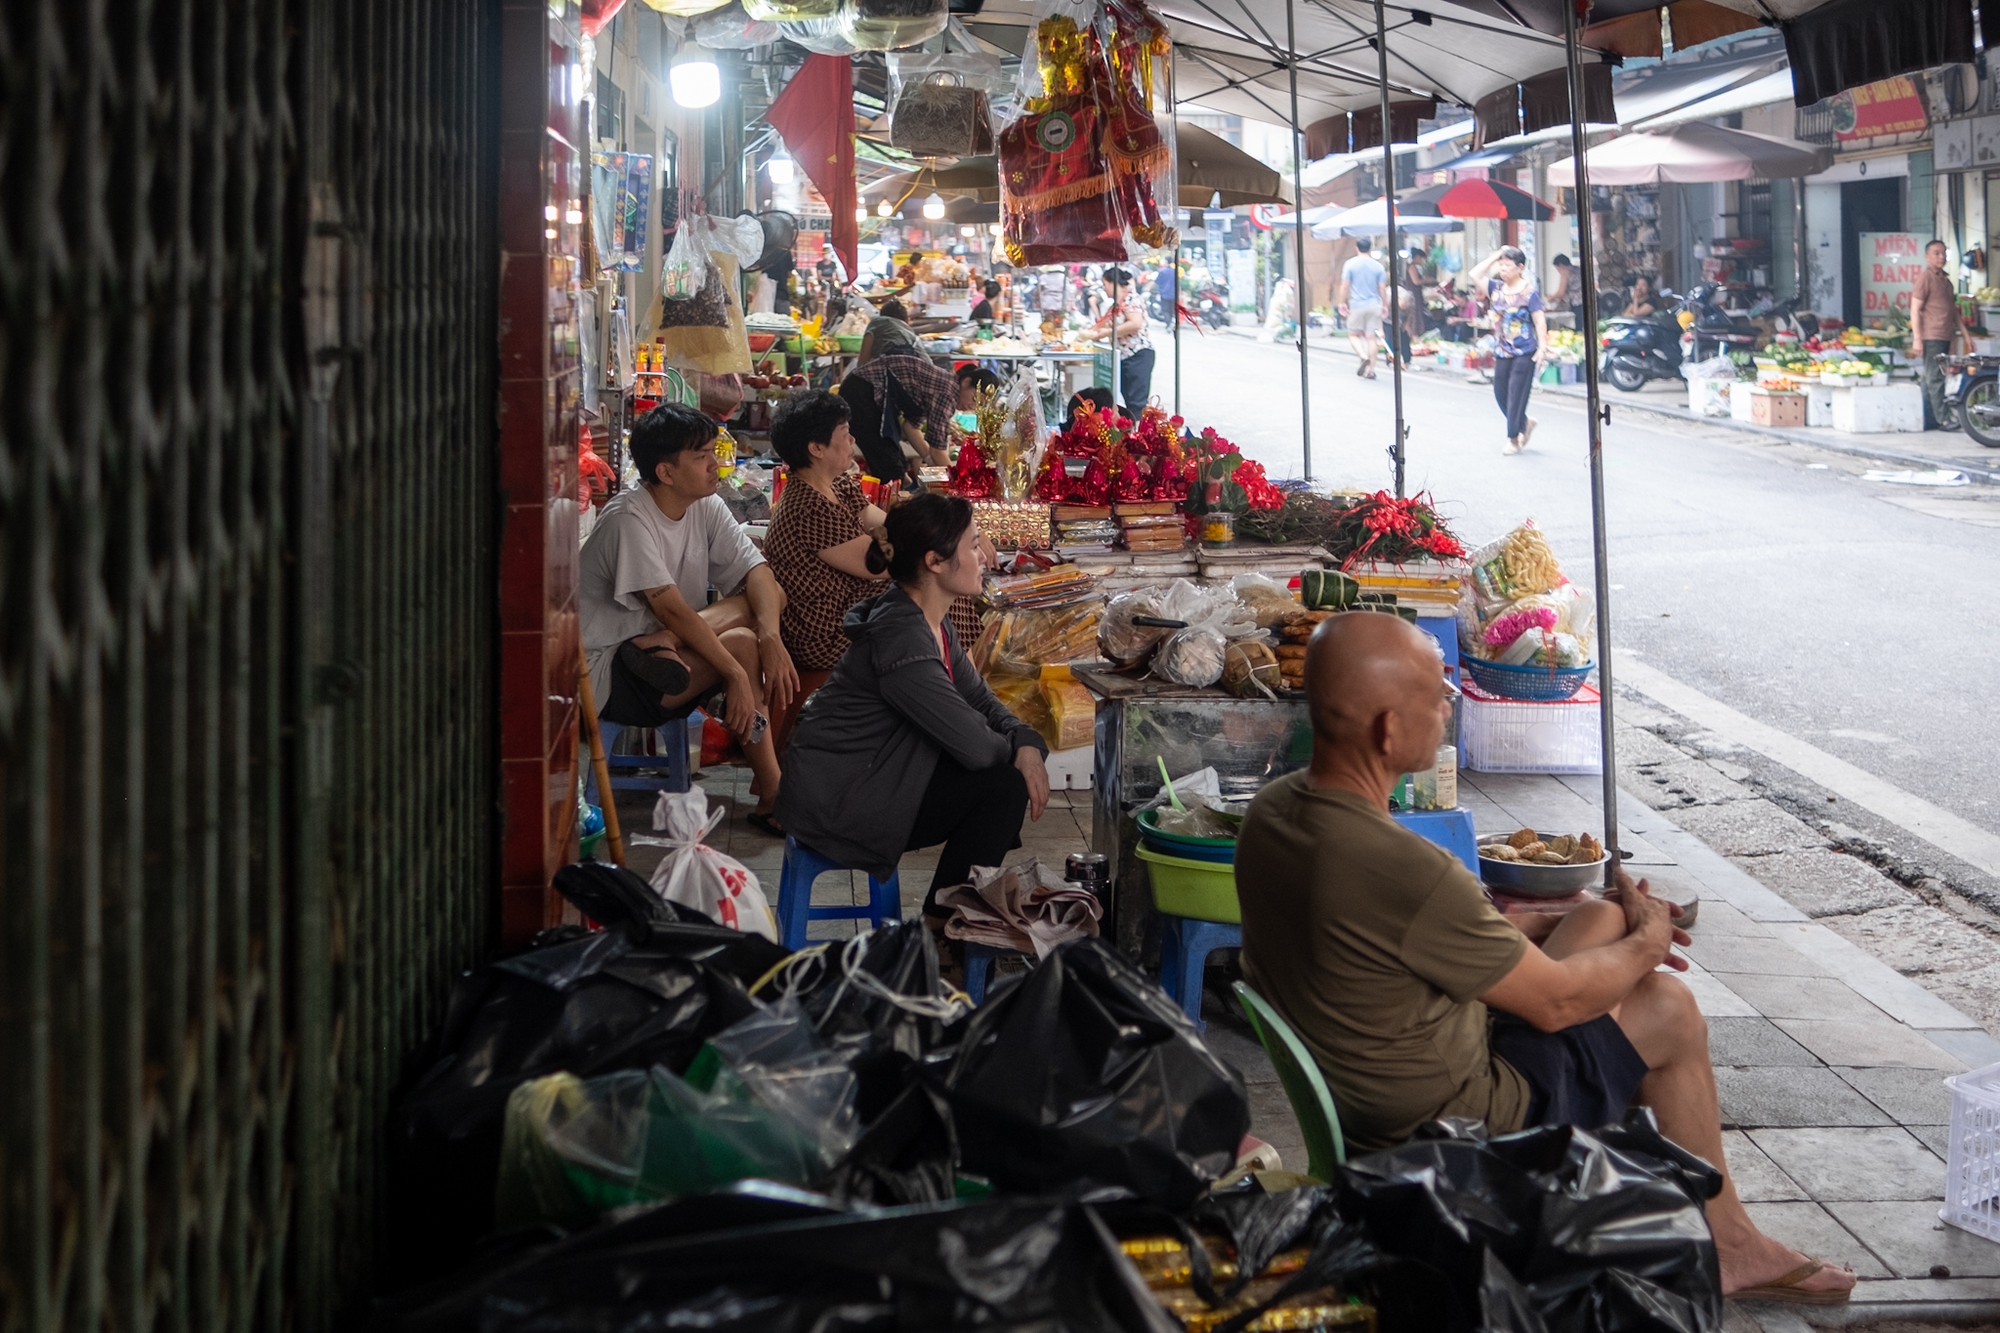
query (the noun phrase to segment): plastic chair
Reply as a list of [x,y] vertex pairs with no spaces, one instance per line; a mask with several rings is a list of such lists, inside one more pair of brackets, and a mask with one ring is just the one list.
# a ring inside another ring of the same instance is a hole
[[1400,825],[1458,857],[1476,877],[1479,873],[1476,830],[1471,812],[1462,806],[1451,810],[1421,810],[1393,812],[1392,817]]
[[1321,1182],[1332,1182],[1336,1169],[1345,1162],[1347,1154],[1335,1104],[1316,1061],[1299,1037],[1268,1002],[1240,980],[1231,988],[1279,1076],[1304,1137],[1308,1152],[1308,1174]]
[[1242,946],[1241,924],[1216,922],[1161,913],[1161,986],[1181,1007],[1199,1031],[1205,1031],[1205,1023],[1200,1016],[1203,977],[1208,955],[1217,949]]
[[852,869],[801,845],[788,834],[780,877],[777,916],[783,944],[795,951],[806,946],[808,924],[814,920],[868,919],[873,927],[901,921],[899,873],[894,873],[885,881],[869,875],[870,901],[865,905],[812,906],[811,897],[813,884],[821,874]]
[[[613,791],[638,790],[673,792],[687,792],[692,785],[689,758],[689,720],[676,720],[657,728],[663,754],[613,754],[615,740],[625,728],[619,724],[599,718],[599,731]],[[585,799],[592,804],[602,804],[598,797],[595,767],[586,754],[583,759],[585,774]],[[639,770],[656,770],[663,767],[667,770],[667,777],[639,776]]]

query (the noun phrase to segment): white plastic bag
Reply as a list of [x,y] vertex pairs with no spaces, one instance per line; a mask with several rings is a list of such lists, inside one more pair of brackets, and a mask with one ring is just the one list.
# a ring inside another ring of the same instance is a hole
[[682,218],[682,224],[676,228],[674,241],[663,264],[659,294],[666,300],[689,300],[700,294],[709,266],[706,255],[693,236],[692,219]]
[[727,813],[720,805],[710,812],[704,790],[697,785],[683,793],[661,792],[653,814],[653,828],[666,837],[643,841],[670,849],[652,873],[651,885],[665,900],[700,911],[722,925],[777,941],[774,915],[754,873],[734,859],[706,845],[703,839]]

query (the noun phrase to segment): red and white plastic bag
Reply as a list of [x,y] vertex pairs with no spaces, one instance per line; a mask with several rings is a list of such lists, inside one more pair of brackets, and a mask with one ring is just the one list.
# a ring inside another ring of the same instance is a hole
[[700,911],[721,925],[777,941],[774,915],[755,874],[738,861],[707,845],[703,840],[727,812],[721,805],[710,811],[706,794],[698,785],[683,793],[661,792],[653,814],[653,830],[665,836],[645,839],[645,843],[669,849],[652,873],[651,885],[665,900]]

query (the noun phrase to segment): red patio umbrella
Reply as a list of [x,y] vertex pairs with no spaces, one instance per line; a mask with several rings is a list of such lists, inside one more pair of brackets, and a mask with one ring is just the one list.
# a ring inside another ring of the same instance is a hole
[[1545,221],[1554,216],[1556,210],[1549,204],[1514,186],[1488,179],[1470,179],[1450,186],[1435,200],[1441,216],[1462,218],[1505,219]]

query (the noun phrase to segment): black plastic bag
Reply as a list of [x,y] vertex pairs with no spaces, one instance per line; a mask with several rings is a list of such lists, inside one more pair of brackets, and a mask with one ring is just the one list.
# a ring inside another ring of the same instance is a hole
[[865,1131],[820,1187],[841,1202],[885,1206],[949,1201],[954,1196],[959,1158],[957,1139],[950,1110],[942,1094],[920,1082],[911,1084]]
[[841,1330],[1035,1329],[1047,1333],[1179,1333],[1180,1325],[1157,1304],[1103,1223],[1087,1205],[1028,1199],[1000,1199],[880,1212],[818,1214],[807,1197],[748,1181],[742,1190],[669,1205],[558,1243],[384,1322],[399,1333],[596,1333],[611,1329],[701,1328],[717,1332],[802,1333]]
[[1058,1193],[1120,1187],[1169,1208],[1186,1209],[1233,1163],[1250,1118],[1241,1076],[1210,1052],[1184,1013],[1154,983],[1096,938],[1083,938],[1058,947],[1031,972],[973,1012],[949,1076],[948,1086],[966,1169],[1013,1193]]
[[753,1012],[744,986],[784,952],[764,940],[703,922],[647,922],[647,944],[636,944],[624,930],[606,930],[503,960],[460,978],[438,1035],[413,1062],[416,1073],[389,1113],[388,1134],[391,1234],[385,1251],[385,1279],[390,1287],[458,1264],[493,1226],[495,1190],[506,1103],[515,1086],[561,1070],[585,1077],[658,1064],[683,1072],[708,1037]]
[[1340,1212],[1386,1254],[1416,1261],[1440,1273],[1452,1307],[1443,1328],[1509,1333],[1704,1333],[1720,1327],[1721,1301],[1716,1254],[1701,1205],[1720,1188],[1720,1173],[1661,1137],[1649,1111],[1636,1107],[1625,1123],[1595,1135],[1567,1126],[1544,1127],[1488,1138],[1478,1121],[1432,1122],[1409,1144],[1349,1161],[1340,1173]]
[[[946,989],[940,983],[935,942],[924,922],[914,919],[896,926],[876,929],[854,943],[832,942],[806,988],[796,995],[826,1041],[835,1048],[856,1048],[854,1069],[861,1083],[856,1107],[864,1124],[871,1124],[922,1077],[924,1068],[945,1060],[963,1026],[964,1008],[950,1010],[950,1022],[944,1017]],[[770,999],[769,990],[758,993],[760,999]]]

